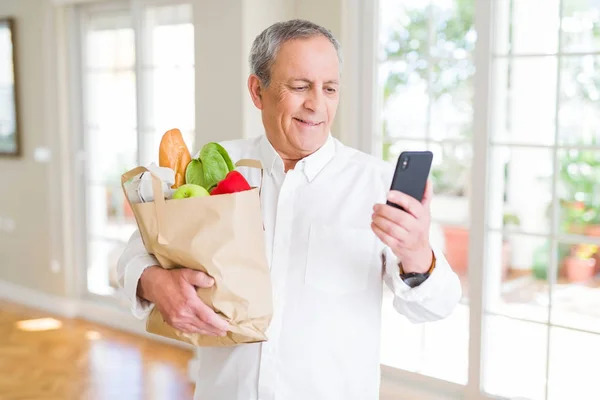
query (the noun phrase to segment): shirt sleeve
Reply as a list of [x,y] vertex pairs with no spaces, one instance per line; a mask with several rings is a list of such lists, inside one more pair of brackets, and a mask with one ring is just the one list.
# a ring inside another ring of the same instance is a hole
[[433,251],[436,259],[436,265],[430,276],[417,287],[412,288],[403,281],[400,276],[399,260],[387,245],[382,252],[382,256],[384,272],[384,281],[393,293],[393,305],[396,311],[405,316],[413,323],[419,323],[440,320],[450,315],[462,297],[462,288],[459,278],[450,266],[442,252],[434,247]]
[[130,308],[133,315],[140,320],[146,318],[155,306],[150,302],[137,296],[138,282],[144,270],[150,266],[159,265],[157,259],[152,255],[147,253],[140,234],[137,229],[132,235],[124,251],[120,257],[117,264],[117,273],[118,283],[130,304]]

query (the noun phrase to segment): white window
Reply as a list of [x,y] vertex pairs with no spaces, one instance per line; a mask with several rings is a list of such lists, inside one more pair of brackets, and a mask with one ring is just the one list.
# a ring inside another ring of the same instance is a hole
[[180,128],[189,148],[193,149],[195,132],[194,75],[194,30],[192,22],[192,8],[190,4],[170,2],[165,5],[146,4],[142,1],[83,6],[78,9],[81,37],[79,48],[81,53],[80,76],[82,111],[80,153],[82,160],[83,213],[85,226],[81,226],[82,263],[86,265],[86,289],[93,294],[111,296],[116,288],[116,262],[127,240],[136,227],[135,220],[120,186],[121,174],[136,166],[158,161],[158,148],[162,134],[172,128]]
[[[405,149],[431,149],[434,153],[433,181],[436,194],[432,209],[436,236],[463,282],[464,297],[452,317],[433,324],[413,325],[394,313],[388,300],[384,306],[382,361],[387,371],[410,380],[415,372],[447,387],[463,386],[471,398],[495,396],[544,400],[600,398],[595,364],[600,357],[600,213],[600,5],[596,0],[501,0],[490,2],[475,0],[379,0],[379,93],[383,100],[379,118],[381,129],[373,143],[383,143],[382,155],[391,162]],[[483,193],[488,206],[471,215],[470,199]],[[487,168],[485,182],[472,178],[483,165],[472,164],[473,157],[481,155]],[[485,265],[469,265],[469,250],[484,251]],[[489,129],[477,130],[475,109],[483,113],[479,120],[489,117]],[[493,44],[478,43],[482,56],[476,57],[475,48],[478,38],[492,34]],[[475,108],[474,98],[484,98],[488,84],[491,94],[484,105]],[[485,231],[484,237],[473,237],[471,229]],[[475,140],[475,135],[487,135],[488,141]]]

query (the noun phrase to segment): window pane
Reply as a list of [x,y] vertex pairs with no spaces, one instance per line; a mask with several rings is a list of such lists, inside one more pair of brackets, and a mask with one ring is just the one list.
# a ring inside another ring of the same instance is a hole
[[[426,324],[412,324],[394,310],[392,303],[393,295],[384,284],[384,291],[382,315],[382,333],[381,364],[410,371],[461,384],[466,384],[468,371],[469,311],[467,304],[459,304],[453,314],[444,320]],[[402,339],[398,340],[398,332],[402,332]],[[405,343],[410,343],[409,347]]]
[[[87,177],[89,181],[97,183],[106,183],[114,185],[120,185],[120,179],[122,174],[133,167],[137,166],[137,134],[135,130],[127,129],[122,129],[122,127],[103,127],[86,129],[86,137],[85,137],[87,152]],[[120,144],[115,147],[115,143]]]
[[558,191],[560,223],[560,230],[566,233],[595,235],[600,234],[600,152],[586,149],[571,149],[567,150],[560,150],[558,154],[559,172]]
[[151,7],[146,8],[144,14],[144,60],[141,80],[144,92],[143,106],[144,116],[142,134],[143,142],[141,152],[142,162],[157,162],[158,150],[161,136],[168,130],[176,128],[182,132],[191,152],[193,153],[195,124],[195,79],[194,56],[194,29],[192,23],[192,7],[188,3],[183,5]]
[[559,111],[559,139],[562,143],[576,145],[600,145],[600,56],[574,57],[564,57],[560,60],[562,64],[561,75],[561,99]]
[[525,235],[509,234],[504,235],[499,232],[490,232],[487,243],[486,254],[486,282],[484,283],[485,309],[488,312],[526,320],[547,323],[548,319],[549,292],[548,273],[551,263],[551,256],[550,240],[545,238]]
[[[552,291],[552,305],[551,322],[555,324],[600,333],[600,254],[598,245],[590,243],[559,243],[557,256],[559,264],[558,276]],[[600,230],[594,234],[600,235]]]
[[399,155],[404,151],[423,151],[429,149],[429,145],[425,141],[421,140],[416,140],[408,139],[410,140],[396,139],[391,138],[388,142],[384,142],[384,158],[393,164],[396,165]]
[[467,142],[457,142],[437,143],[430,143],[430,149],[434,154],[432,169],[430,174],[433,186],[434,194],[431,204],[431,214],[432,220],[430,236],[434,239],[439,240],[440,246],[452,268],[459,276],[463,285],[463,297],[468,297],[468,275],[469,227],[470,221],[469,198],[470,176],[472,153],[472,145]]
[[424,328],[423,353],[422,368],[419,372],[440,379],[461,384],[466,384],[468,375],[469,333],[469,308],[464,299],[463,301],[450,316],[442,320],[426,324]]
[[[375,140],[382,143],[384,159],[394,164],[403,150],[432,150],[434,154],[432,174],[435,195],[432,205],[431,243],[445,252],[457,244],[447,240],[444,218],[458,215],[463,217],[460,223],[468,222],[468,198],[466,190],[471,157],[470,128],[472,121],[470,106],[472,91],[469,80],[473,73],[469,58],[475,38],[472,28],[472,1],[459,1],[381,0],[380,5],[380,29],[379,82],[383,103],[381,114],[383,138]],[[463,288],[464,299],[451,316],[442,321],[424,325],[414,325],[407,322],[393,310],[387,289],[383,310],[382,362],[387,365],[416,372],[440,379],[464,384],[467,379],[469,329],[467,287]],[[400,331],[408,335],[411,345],[407,347],[390,333]],[[439,144],[429,140],[433,136],[437,139],[452,138],[456,143]],[[462,247],[458,253],[467,252]]]
[[192,22],[192,8],[190,4],[181,4],[183,5],[154,7],[145,9],[145,25],[147,35],[146,39],[148,55],[147,60],[150,60],[149,65],[154,66],[166,67],[181,66],[189,67],[194,65],[194,30]]
[[484,391],[490,394],[507,398],[526,398],[532,400],[545,400],[546,367],[547,359],[548,327],[542,324],[519,321],[497,316],[486,316],[484,320],[485,344],[483,359],[483,385]]
[[[463,286],[463,297],[468,297],[468,273],[470,233],[468,227],[452,224],[444,223],[439,225],[443,236],[443,251],[446,258],[452,269],[459,277]],[[464,203],[468,208],[468,201]],[[440,204],[443,201],[437,200]],[[460,208],[463,208],[462,203]]]
[[591,400],[600,398],[600,389],[598,385],[598,362],[600,358],[600,335],[580,332],[559,328],[552,328],[550,335],[549,374],[549,381],[548,400],[580,399]]
[[474,27],[475,1],[447,0],[433,0],[433,22],[435,31],[435,35],[431,49],[431,55],[436,58],[442,58],[463,59],[467,58],[474,49],[476,38],[477,36]]
[[87,229],[90,236],[97,238],[103,238],[118,241],[126,242],[137,227],[134,215],[129,204],[126,200],[120,184],[105,185],[93,184],[89,184],[86,191],[87,201]]
[[404,137],[425,138],[427,134],[427,128],[429,100],[427,95],[428,85],[428,58],[429,18],[430,12],[427,2],[412,0],[399,2],[392,0],[383,0],[381,5],[380,48],[382,62],[379,67],[379,82],[381,93],[383,97],[382,120],[384,137]]
[[554,144],[555,128],[557,65],[556,57],[541,57],[534,58],[496,59],[493,64],[492,80],[493,84],[493,111],[492,128],[493,140],[497,142],[525,144],[537,144],[550,145]]
[[[470,172],[472,161],[472,146],[470,141],[459,141],[455,142],[431,143],[430,148],[434,155],[431,173],[431,177],[435,196],[468,197],[471,176]],[[451,215],[449,209],[443,214],[447,217],[440,216],[445,221],[465,225],[469,222],[465,215],[460,210],[456,210],[457,214]]]
[[563,51],[568,52],[590,52],[600,50],[600,4],[595,0],[563,0],[562,38],[563,42]]
[[88,290],[93,293],[101,295],[110,295],[114,294],[118,287],[116,271],[116,267],[118,260],[124,249],[126,244],[122,242],[106,240],[98,240],[92,239],[87,242],[88,256],[88,265],[87,276]]
[[427,62],[422,59],[409,59],[405,61],[398,61],[385,63],[380,66],[380,76],[383,80],[382,86],[383,100],[382,118],[384,136],[391,137],[425,138],[427,134],[427,127],[429,100],[427,93]]
[[82,245],[86,245],[88,290],[99,295],[114,295],[117,285],[115,268],[119,256],[122,252],[126,242],[136,228],[134,216],[120,186],[121,174],[138,165],[137,114],[135,60],[135,49],[132,17],[128,11],[87,14],[84,38],[82,44],[85,57],[83,68],[84,114],[85,183],[85,226],[87,231],[83,236]]
[[[381,348],[381,364],[414,372],[418,372],[422,367],[424,331],[424,325],[417,324],[413,324],[405,318],[398,314],[393,305],[393,294],[385,284],[384,287],[382,311]],[[403,340],[399,340],[398,335],[401,331]],[[410,343],[410,346],[405,346],[404,343]]]
[[547,234],[551,231],[550,221],[552,196],[553,154],[551,149],[519,148],[500,146],[493,146],[490,153],[489,170],[489,224],[492,229],[516,229],[526,232]]
[[434,139],[453,139],[472,140],[472,127],[473,109],[472,105],[473,95],[473,81],[475,69],[471,58],[460,60],[449,60],[445,59],[437,60],[432,66],[432,79],[430,91],[432,106],[430,120],[430,136]]
[[134,67],[135,59],[134,34],[132,27],[132,22],[128,13],[120,12],[91,15],[87,24],[88,29],[84,45],[85,62],[85,66],[90,69],[130,69]]
[[504,54],[508,52],[516,55],[521,54],[554,54],[558,52],[559,21],[560,0],[500,0],[495,2],[495,13],[498,17],[498,36],[496,54]]
[[175,127],[183,131],[193,130],[195,125],[194,72],[194,67],[157,67],[143,72],[144,82],[147,95],[146,102],[148,109],[146,113],[147,117],[145,126],[164,132]]
[[128,129],[135,128],[137,124],[136,95],[136,88],[135,73],[132,71],[112,72],[88,72],[86,76],[86,125],[93,128],[104,127],[114,129]]
[[427,51],[428,47],[431,10],[429,6],[430,1],[414,0],[405,0],[401,1],[393,0],[380,0],[380,16],[379,37],[380,43],[384,51],[383,59],[390,57],[401,60],[414,53],[419,58],[426,58]]

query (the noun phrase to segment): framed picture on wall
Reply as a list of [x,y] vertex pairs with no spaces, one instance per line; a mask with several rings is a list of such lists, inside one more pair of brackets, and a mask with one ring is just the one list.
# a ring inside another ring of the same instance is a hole
[[15,22],[13,18],[0,18],[0,157],[17,157],[21,155],[21,140],[20,136],[17,91],[18,84],[16,62]]

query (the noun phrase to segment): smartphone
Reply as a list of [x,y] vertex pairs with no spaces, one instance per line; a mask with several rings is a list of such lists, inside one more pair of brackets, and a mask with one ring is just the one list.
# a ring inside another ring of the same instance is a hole
[[[399,155],[390,190],[396,190],[405,193],[421,202],[423,198],[433,159],[433,153],[430,151],[405,151]],[[387,204],[405,211],[401,206],[387,201]]]

